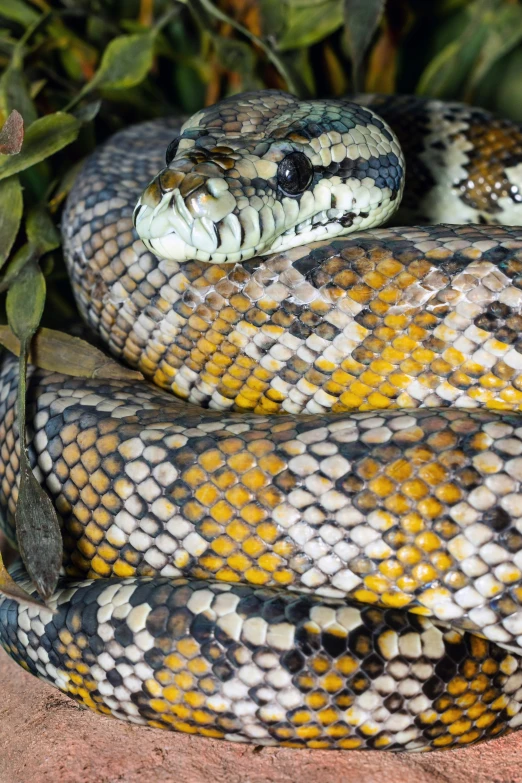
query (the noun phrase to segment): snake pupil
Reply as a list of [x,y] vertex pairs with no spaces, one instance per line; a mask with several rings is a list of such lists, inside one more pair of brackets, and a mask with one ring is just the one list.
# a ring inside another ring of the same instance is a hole
[[307,156],[301,152],[293,152],[289,154],[279,163],[277,173],[278,186],[284,194],[293,197],[300,195],[309,185],[312,179],[313,173],[313,167],[311,162]]
[[166,165],[168,166],[175,156],[178,148],[180,139],[176,137],[168,146],[166,152]]

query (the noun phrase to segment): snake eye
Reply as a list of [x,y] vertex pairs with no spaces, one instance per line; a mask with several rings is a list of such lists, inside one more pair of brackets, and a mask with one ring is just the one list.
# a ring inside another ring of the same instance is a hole
[[179,137],[173,140],[168,146],[166,152],[166,165],[168,166],[175,156],[179,145],[180,140]]
[[313,176],[313,167],[311,162],[307,156],[301,152],[293,152],[285,156],[278,166],[277,173],[278,186],[283,193],[291,197],[295,197],[301,194],[307,188],[311,181]]

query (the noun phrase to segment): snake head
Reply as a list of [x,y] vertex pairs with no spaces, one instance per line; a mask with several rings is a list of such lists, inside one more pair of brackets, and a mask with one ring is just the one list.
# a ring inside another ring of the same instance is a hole
[[180,134],[168,147],[165,167],[151,182],[141,196],[134,212],[134,222],[138,234],[148,248],[159,257],[179,261],[195,259],[211,263],[235,263],[260,255],[282,251],[316,240],[328,239],[383,224],[400,204],[404,180],[404,161],[398,141],[388,126],[371,110],[343,100],[300,101],[283,92],[268,90],[234,96],[196,114],[182,126]]

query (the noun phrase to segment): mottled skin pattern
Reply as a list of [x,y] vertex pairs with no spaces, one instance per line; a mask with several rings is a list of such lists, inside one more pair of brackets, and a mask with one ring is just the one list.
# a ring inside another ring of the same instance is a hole
[[[377,229],[236,264],[162,261],[145,248],[132,227],[132,208],[176,132],[175,121],[140,125],[117,136],[88,161],[69,199],[64,218],[66,255],[80,311],[116,355],[139,368],[157,384],[86,380],[30,369],[28,414],[30,451],[34,472],[54,499],[63,523],[65,577],[51,603],[57,614],[0,599],[0,641],[15,660],[91,709],[136,723],[240,741],[317,748],[430,749],[461,746],[517,729],[522,720],[522,415],[522,230],[481,225]],[[0,496],[11,541],[18,489],[19,445],[15,416],[17,363],[4,357],[0,380]],[[429,112],[422,102],[409,111]]]
[[369,106],[386,120],[396,133],[406,158],[408,175],[404,197],[393,221],[399,225],[442,222],[517,225],[522,224],[522,130],[520,126],[506,119],[498,118],[486,110],[459,103],[419,98],[414,96],[357,95],[354,100]]
[[[237,266],[161,261],[144,252],[137,258],[134,247],[124,250],[130,266],[123,265],[119,253],[113,262],[103,249],[92,252],[88,242],[83,261],[74,252],[73,283],[84,316],[101,332],[113,352],[141,370],[157,384],[194,403],[220,409],[250,410],[259,413],[341,412],[345,410],[448,406],[520,409],[522,401],[522,258],[522,230],[501,228],[440,226],[432,228],[380,229],[319,246],[305,246],[264,259],[258,258]],[[118,246],[112,238],[105,245]]]

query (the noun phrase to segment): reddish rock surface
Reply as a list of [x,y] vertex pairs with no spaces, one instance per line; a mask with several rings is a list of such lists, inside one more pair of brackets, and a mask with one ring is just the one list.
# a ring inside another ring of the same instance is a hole
[[264,749],[258,751],[252,747],[132,726],[82,710],[59,692],[24,672],[0,650],[0,783],[362,783],[522,783],[522,733],[464,750],[418,754],[392,754],[348,751],[341,752]]

